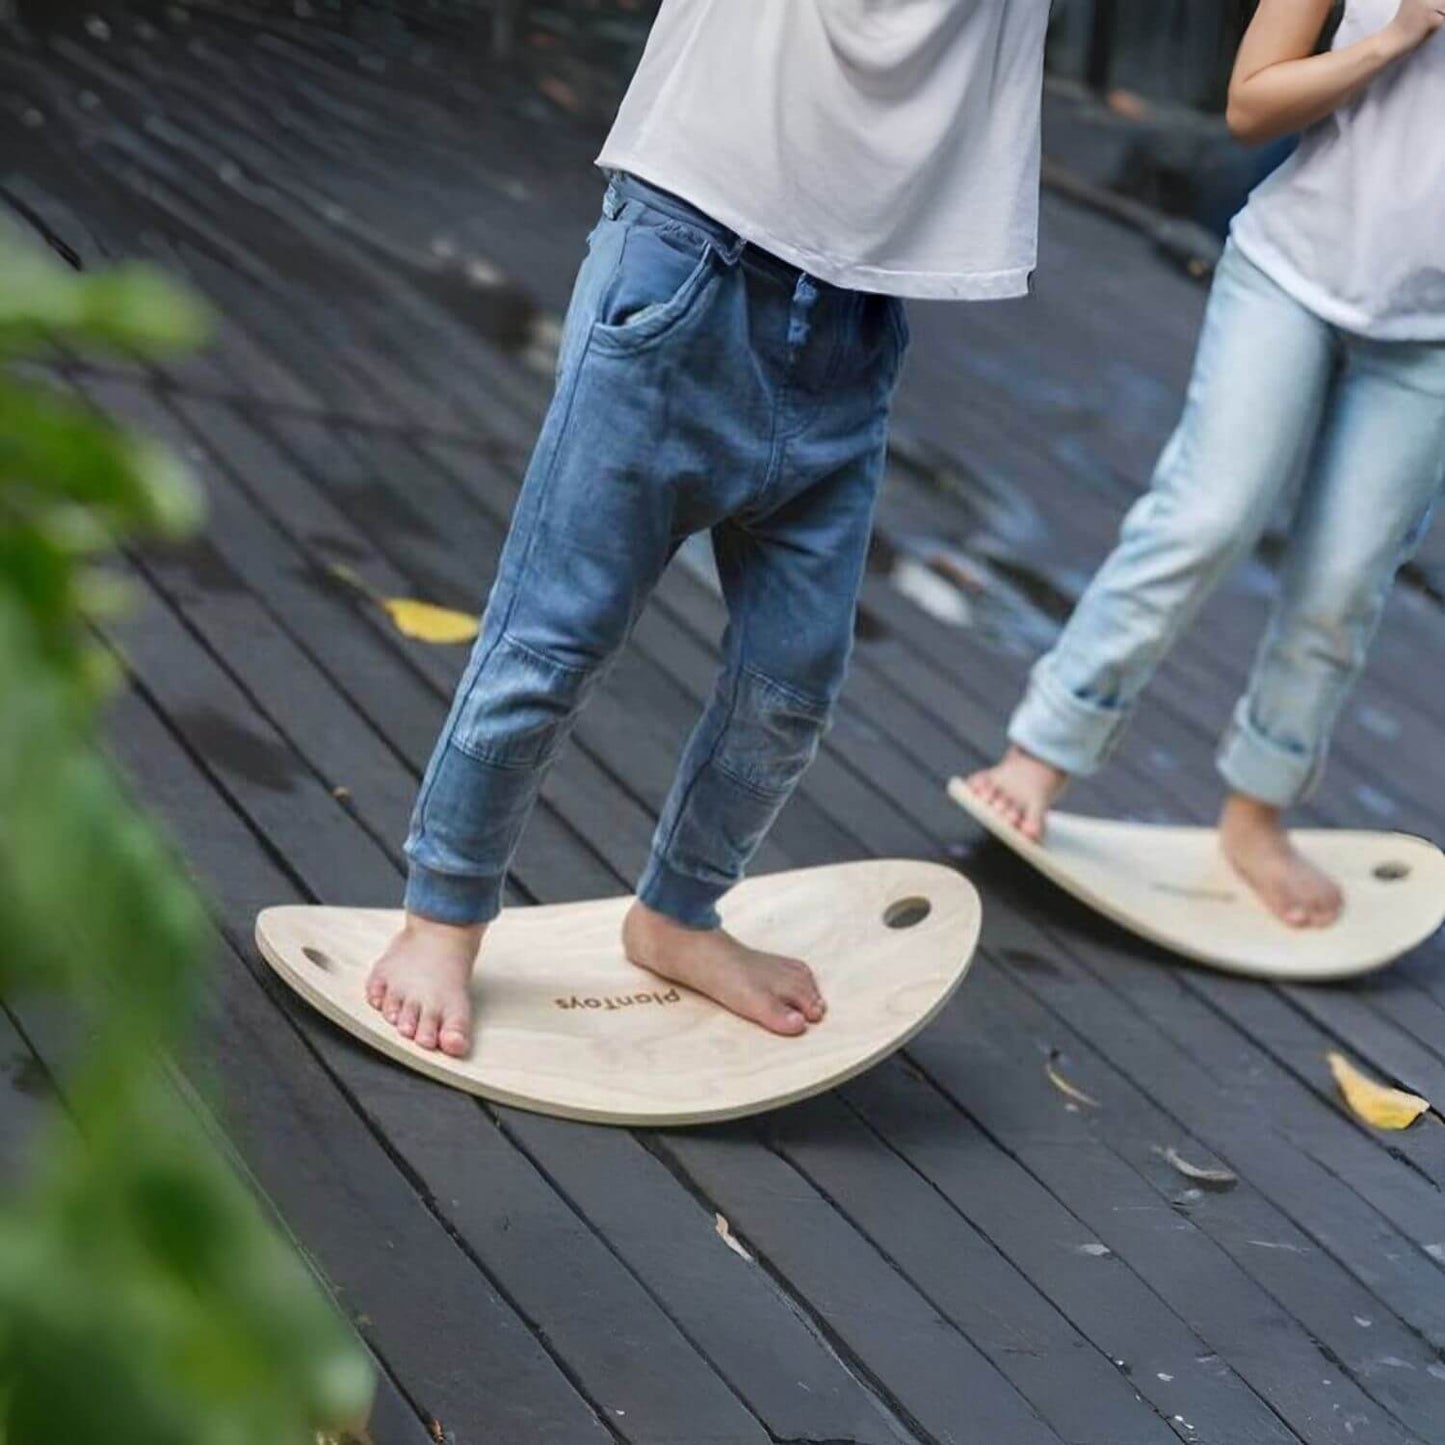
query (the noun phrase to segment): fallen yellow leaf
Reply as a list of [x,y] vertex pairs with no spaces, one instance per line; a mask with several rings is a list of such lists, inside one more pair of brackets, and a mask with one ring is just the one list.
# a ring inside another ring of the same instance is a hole
[[402,598],[379,598],[380,605],[384,607],[398,630],[406,636],[423,641],[440,644],[458,644],[473,641],[478,633],[477,619],[470,615],[417,600]]
[[1046,1063],[1046,1075],[1055,1088],[1071,1100],[1081,1105],[1092,1108],[1100,1107],[1098,1101],[1072,1084],[1056,1067],[1055,1056],[1051,1056]]
[[415,639],[438,644],[466,643],[475,639],[479,629],[478,621],[474,616],[413,599],[385,597],[370,585],[351,567],[333,562],[326,565],[330,575],[387,612],[397,629],[404,635]]
[[1331,1052],[1327,1057],[1328,1064],[1347,1105],[1357,1117],[1377,1128],[1388,1130],[1403,1130],[1431,1108],[1429,1102],[1415,1095],[1382,1085],[1367,1077],[1338,1052]]

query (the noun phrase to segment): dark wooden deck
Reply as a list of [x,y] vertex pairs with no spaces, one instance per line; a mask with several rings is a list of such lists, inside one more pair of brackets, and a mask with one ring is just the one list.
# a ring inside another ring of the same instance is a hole
[[[192,278],[225,317],[216,349],[176,369],[62,367],[94,401],[172,438],[205,472],[212,501],[205,540],[129,562],[148,605],[119,635],[134,684],[114,709],[114,748],[213,894],[222,942],[200,1068],[223,1084],[228,1123],[254,1176],[331,1282],[384,1369],[375,1435],[380,1445],[780,1445],[784,1442],[957,1442],[961,1445],[1386,1445],[1445,1441],[1445,1125],[1432,1113],[1403,1135],[1375,1135],[1341,1111],[1324,1065],[1329,1048],[1445,1102],[1445,941],[1357,988],[1267,988],[1183,967],[1094,920],[984,843],[942,795],[943,778],[992,752],[1034,647],[1101,555],[1174,416],[1204,293],[1112,223],[1051,200],[1037,298],[983,308],[921,308],[854,675],[837,728],[758,867],[894,854],[953,858],[986,894],[982,958],[961,997],[912,1048],[837,1094],[743,1126],[653,1135],[579,1127],[481,1105],[387,1064],[312,1016],[271,980],[249,941],[256,909],[289,899],[394,905],[406,813],[463,653],[406,642],[327,575],[342,560],[377,587],[472,609],[484,595],[526,451],[546,398],[546,343],[597,200],[585,127],[527,110],[516,87],[373,52],[279,9],[98,6],[93,22],[0,42],[0,204],[79,265],[145,254]],[[516,901],[553,901],[623,892],[639,867],[680,739],[708,686],[723,612],[699,570],[677,566],[553,776],[516,867]],[[1442,832],[1445,546],[1437,539],[1397,597],[1314,816],[1324,822]],[[1206,819],[1217,797],[1209,751],[1241,679],[1274,583],[1266,556],[1230,584],[1155,688],[1125,757],[1079,803],[1142,817]],[[919,572],[896,567],[931,538],[991,567],[968,628],[917,605]],[[24,1121],[54,1044],[42,1017],[5,1024],[7,1127]],[[1164,1159],[1166,1148],[1237,1172],[1235,1189],[1201,1191]],[[1072,1106],[1045,1078],[1049,1057],[1101,1107]]]

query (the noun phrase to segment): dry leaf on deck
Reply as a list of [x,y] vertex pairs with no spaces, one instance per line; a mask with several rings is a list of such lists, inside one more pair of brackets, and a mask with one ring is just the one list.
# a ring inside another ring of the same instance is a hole
[[1238,1176],[1228,1169],[1207,1167],[1196,1165],[1185,1159],[1173,1146],[1158,1151],[1167,1162],[1183,1176],[1202,1185],[1206,1188],[1222,1191],[1232,1188],[1238,1183]]
[[715,1217],[716,1221],[715,1228],[718,1235],[728,1247],[744,1259],[751,1261],[752,1257],[733,1235],[727,1219],[719,1212]]
[[1050,1056],[1046,1063],[1046,1074],[1051,1084],[1070,1100],[1087,1107],[1094,1108],[1101,1107],[1098,1101],[1072,1084],[1059,1070],[1057,1064],[1059,1056],[1056,1052]]
[[576,90],[563,79],[548,76],[542,79],[538,84],[539,91],[556,104],[565,109],[574,113],[580,113],[583,107],[581,100]]
[[1431,1108],[1429,1102],[1415,1095],[1382,1085],[1367,1077],[1338,1052],[1331,1052],[1327,1058],[1331,1071],[1347,1105],[1356,1116],[1374,1127],[1387,1130],[1403,1130]]

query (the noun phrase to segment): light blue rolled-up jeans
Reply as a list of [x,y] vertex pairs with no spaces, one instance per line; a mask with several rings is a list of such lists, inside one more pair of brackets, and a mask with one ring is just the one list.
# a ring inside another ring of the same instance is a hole
[[1274,613],[1216,761],[1229,789],[1282,808],[1306,799],[1321,776],[1334,723],[1364,664],[1396,572],[1422,539],[1445,480],[1445,344],[1379,342],[1340,331],[1292,298],[1231,244],[1216,276],[1181,422],[1161,457],[1150,489],[1128,513],[1118,544],[1083,596],[1055,648],[1038,663],[1008,732],[1013,743],[1073,775],[1091,775],[1105,762],[1159,662],[1231,566],[1256,546],[1276,506],[1300,482]]

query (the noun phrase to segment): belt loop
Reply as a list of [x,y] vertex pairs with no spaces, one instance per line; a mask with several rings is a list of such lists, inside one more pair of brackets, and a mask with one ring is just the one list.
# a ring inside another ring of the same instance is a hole
[[798,351],[808,344],[814,329],[814,314],[819,298],[818,285],[810,275],[800,272],[795,286],[790,313],[788,343],[791,348]]
[[734,233],[729,232],[729,240],[725,243],[716,243],[718,253],[728,266],[732,267],[737,265],[747,245],[746,240]]
[[624,209],[629,200],[637,200],[641,206],[661,213],[704,237],[710,249],[731,267],[737,264],[749,244],[731,229],[688,202],[636,178],[627,172],[612,172],[603,208],[608,219],[615,219]]

